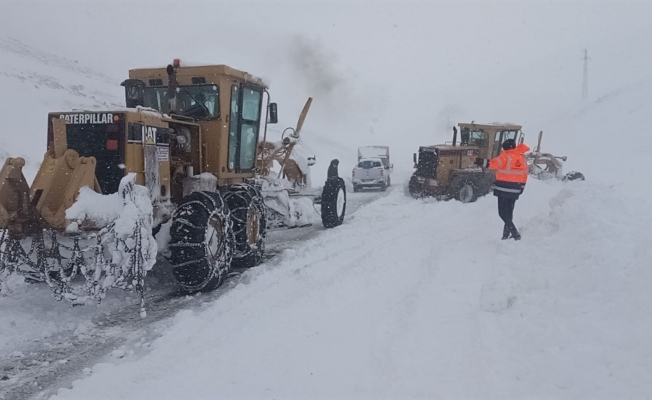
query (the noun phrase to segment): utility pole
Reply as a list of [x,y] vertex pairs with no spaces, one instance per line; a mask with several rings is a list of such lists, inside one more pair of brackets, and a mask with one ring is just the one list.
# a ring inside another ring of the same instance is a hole
[[583,59],[584,60],[583,73],[582,101],[586,101],[588,97],[588,61],[590,58],[588,57],[588,53],[586,49],[583,50],[584,54]]

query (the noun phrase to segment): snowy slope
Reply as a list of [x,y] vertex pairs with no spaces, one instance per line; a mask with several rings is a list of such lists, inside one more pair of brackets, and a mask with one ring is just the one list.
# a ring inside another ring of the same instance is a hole
[[543,150],[568,156],[567,170],[591,168],[590,179],[623,191],[637,195],[642,201],[652,201],[652,191],[649,172],[650,149],[652,149],[652,136],[649,132],[649,117],[652,113],[652,100],[649,95],[652,90],[652,79],[640,79],[637,83],[612,90],[595,100],[544,127]]
[[98,364],[89,378],[73,383],[73,390],[61,389],[55,399],[110,398],[380,398],[433,398],[506,397],[606,398],[643,396],[652,390],[648,375],[650,370],[652,321],[646,306],[652,299],[647,283],[652,277],[648,262],[651,255],[648,236],[641,235],[652,220],[652,214],[623,194],[589,183],[571,184],[532,182],[516,209],[524,239],[519,243],[498,241],[502,226],[495,214],[495,199],[489,196],[469,205],[415,201],[405,197],[400,190],[360,211],[354,219],[295,250],[286,250],[278,266],[262,270],[247,284],[237,286],[204,312],[180,312],[171,328],[153,344],[152,352],[140,359],[128,360],[119,366]]
[[0,117],[3,121],[3,132],[0,136],[0,144],[2,160],[7,156],[24,157],[27,162],[25,170],[28,181],[34,176],[46,150],[47,120],[47,112],[77,109],[95,110],[116,107],[123,103],[120,83],[75,61],[44,50],[38,49],[13,38],[0,36],[0,57],[3,61],[0,70],[0,85],[3,89],[3,94],[0,100]]

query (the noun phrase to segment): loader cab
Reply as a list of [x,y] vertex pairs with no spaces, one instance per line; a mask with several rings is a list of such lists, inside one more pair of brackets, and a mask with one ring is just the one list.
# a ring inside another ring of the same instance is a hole
[[200,130],[201,161],[196,174],[207,172],[212,174],[218,178],[218,185],[228,185],[252,178],[255,174],[257,146],[261,132],[267,122],[274,123],[277,117],[276,104],[270,104],[266,85],[261,79],[239,70],[223,65],[186,66],[177,59],[166,68],[134,69],[129,71],[129,79],[124,82],[127,105],[135,104],[165,113],[172,119],[196,124]]

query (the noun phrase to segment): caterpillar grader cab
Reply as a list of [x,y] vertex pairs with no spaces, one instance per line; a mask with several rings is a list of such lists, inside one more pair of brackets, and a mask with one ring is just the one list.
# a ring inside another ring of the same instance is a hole
[[473,202],[479,197],[488,194],[495,177],[495,172],[483,169],[474,164],[475,158],[495,158],[502,150],[502,144],[505,140],[513,139],[519,143],[523,141],[522,127],[514,124],[478,124],[472,123],[458,123],[460,140],[458,144],[458,129],[454,127],[453,140],[449,143],[438,145],[419,147],[419,153],[413,155],[415,171],[409,181],[408,186],[409,193],[414,197],[430,196],[445,199],[454,198],[464,203]]
[[[102,111],[53,112],[48,115],[46,154],[32,185],[28,185],[22,173],[23,158],[8,158],[0,172],[0,292],[7,291],[6,278],[10,273],[21,273],[34,280],[45,281],[58,299],[67,298],[74,304],[84,304],[89,300],[100,300],[109,288],[116,287],[137,291],[144,308],[144,276],[156,263],[158,246],[154,234],[161,235],[169,250],[167,254],[174,276],[182,288],[189,292],[211,289],[219,285],[232,267],[250,267],[260,262],[263,257],[269,214],[290,222],[299,219],[295,186],[305,187],[310,161],[293,158],[293,152],[312,101],[308,99],[295,128],[286,129],[287,134],[279,143],[266,142],[267,125],[277,123],[277,105],[272,103],[265,83],[257,77],[224,65],[184,66],[177,60],[166,68],[132,69],[124,83],[126,108]],[[328,179],[323,193],[300,199],[312,206],[314,197],[320,198],[324,227],[341,225],[344,215],[346,195],[343,179]],[[276,199],[272,213],[266,202],[266,198]],[[278,173],[271,170],[274,162],[281,167]]]

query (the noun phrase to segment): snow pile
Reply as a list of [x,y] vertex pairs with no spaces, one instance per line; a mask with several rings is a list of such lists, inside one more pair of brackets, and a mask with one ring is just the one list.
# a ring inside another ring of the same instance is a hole
[[307,176],[307,186],[311,186],[311,173],[310,175],[311,167],[311,160],[316,162],[316,156],[307,152],[299,143],[293,149],[291,157],[297,164],[302,173]]
[[284,226],[287,227],[295,227],[307,225],[320,222],[320,217],[313,204],[314,194],[312,190],[306,188],[305,193],[300,191],[298,196],[291,196],[289,191],[295,191],[290,182],[282,179],[277,179],[272,176],[268,176],[259,180],[262,184],[262,193],[265,204],[268,209],[268,219],[271,219],[270,227]]
[[91,228],[104,228],[119,218],[124,206],[123,202],[118,193],[107,195],[103,195],[86,186],[80,188],[78,197],[74,204],[66,210],[66,218],[68,222],[67,231],[70,233],[78,233],[80,229]]
[[483,197],[473,204],[411,200],[398,190],[360,210],[343,225],[282,254],[277,265],[252,270],[248,283],[235,286],[203,312],[177,318],[173,326],[153,344],[153,351],[141,359],[104,370],[73,384],[73,389],[60,392],[56,399],[105,398],[295,398],[524,398],[618,398],[643,396],[652,392],[652,383],[647,378],[652,357],[652,319],[645,305],[652,302],[649,235],[652,212],[623,193],[585,182],[531,181],[516,208],[516,222],[524,236],[520,242],[499,240],[502,230],[494,196]]
[[[142,246],[142,258],[148,260],[145,264],[145,271],[150,270],[156,262],[157,247],[156,242],[151,234],[153,221],[152,219],[153,209],[147,188],[143,186],[135,184],[136,174],[131,172],[121,180],[118,193],[107,195],[100,194],[87,187],[80,188],[78,199],[66,212],[66,218],[69,222],[67,229],[67,233],[79,233],[88,228],[99,229],[109,227],[110,234],[115,235],[116,240],[123,241],[128,248],[133,248],[136,244],[132,241],[140,232],[143,242],[137,246]],[[123,253],[113,262],[118,263],[129,256]]]
[[[157,247],[156,242],[152,236],[153,221],[152,217],[153,213],[152,201],[149,196],[148,189],[135,183],[136,177],[136,173],[130,173],[121,180],[119,188],[119,192],[122,198],[124,207],[119,217],[115,221],[114,231],[117,238],[126,242],[127,246],[140,249],[141,254],[139,255],[144,261],[144,265],[145,271],[150,270],[154,265],[156,261]],[[142,242],[138,244],[132,242],[138,236]]]

